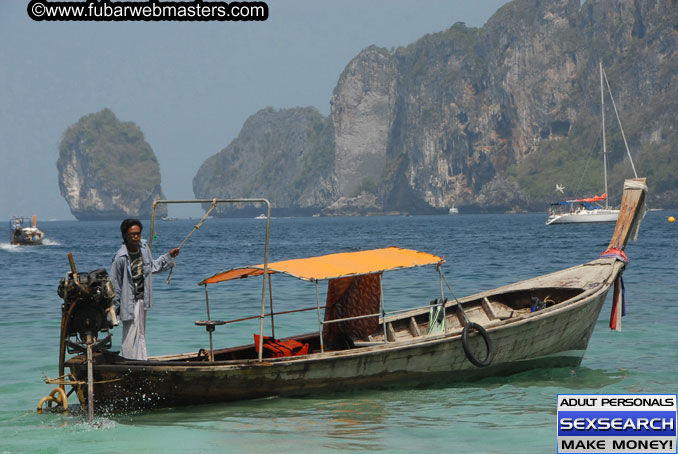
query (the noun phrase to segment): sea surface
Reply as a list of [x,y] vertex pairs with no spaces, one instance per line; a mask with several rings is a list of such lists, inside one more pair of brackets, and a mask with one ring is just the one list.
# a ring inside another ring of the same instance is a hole
[[[631,263],[624,273],[628,309],[620,333],[609,331],[610,297],[605,305],[580,368],[541,369],[502,378],[489,378],[472,383],[411,389],[371,390],[294,398],[274,398],[225,404],[156,410],[123,415],[101,414],[90,425],[71,394],[72,414],[36,413],[37,402],[54,388],[42,379],[57,376],[61,303],[56,291],[59,280],[70,270],[67,254],[72,252],[78,273],[108,266],[121,241],[118,222],[41,221],[47,241],[38,247],[11,246],[0,238],[0,454],[13,453],[335,453],[358,452],[381,453],[462,452],[495,453],[547,453],[556,451],[556,397],[558,393],[677,393],[678,385],[678,223],[667,223],[668,212],[648,212],[637,240],[626,248]],[[323,218],[275,218],[271,221],[270,258],[276,260],[390,246],[416,249],[445,256],[446,296],[462,296],[594,260],[605,249],[613,231],[613,224],[544,226],[546,214]],[[166,273],[154,276],[154,303],[147,322],[148,350],[151,355],[196,351],[209,345],[206,331],[193,323],[206,318],[204,291],[196,282],[215,273],[233,267],[263,263],[265,221],[254,219],[209,219],[184,244],[169,286]],[[424,305],[441,293],[435,268],[388,272],[383,283],[386,310]],[[259,313],[262,280],[254,278],[210,286],[211,318],[232,319]],[[314,285],[284,276],[273,276],[273,294],[277,311],[316,306]],[[156,256],[180,244],[199,220],[158,221],[154,249]],[[217,327],[214,343],[220,347],[251,343],[259,321]],[[312,312],[275,317],[276,337],[317,330],[317,316]],[[121,328],[113,329],[115,349],[119,348]],[[151,223],[145,221],[144,238],[148,238]]]

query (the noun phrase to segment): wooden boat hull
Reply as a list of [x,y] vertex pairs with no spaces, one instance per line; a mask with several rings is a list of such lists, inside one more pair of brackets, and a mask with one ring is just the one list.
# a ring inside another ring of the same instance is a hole
[[[274,396],[298,396],[316,393],[399,386],[428,385],[475,380],[480,378],[510,374],[538,367],[573,367],[580,364],[611,284],[624,264],[613,259],[601,259],[591,263],[465,298],[458,302],[467,310],[468,319],[484,326],[493,344],[494,358],[488,367],[477,367],[470,362],[462,346],[461,324],[452,326],[458,315],[453,309],[458,305],[449,306],[447,317],[450,327],[445,334],[413,336],[405,330],[397,331],[391,341],[366,343],[353,349],[319,352],[297,357],[238,360],[204,362],[196,361],[197,353],[152,358],[148,361],[128,361],[108,351],[95,355],[94,376],[94,393],[95,407],[118,411],[224,402]],[[509,318],[493,318],[481,310],[481,301],[524,299],[533,294],[553,293],[563,290],[570,298],[533,314],[527,309],[514,310]],[[66,364],[77,380],[87,381],[87,369],[84,356],[70,358]],[[425,315],[422,310],[415,310],[386,320],[387,324],[396,325]],[[484,355],[484,343],[478,334],[470,336],[470,345]],[[77,391],[81,404],[87,405],[83,387]],[[596,275],[595,286],[590,283],[590,275]]]
[[[628,239],[638,231],[647,189],[644,178],[625,182],[620,214],[607,250],[595,261],[452,301],[438,302],[385,316],[380,275],[386,270],[443,264],[442,257],[411,250],[391,248],[333,254],[230,269],[200,281],[202,285],[281,272],[311,281],[329,280],[325,320],[319,319],[319,332],[282,339],[247,345],[213,350],[210,337],[210,350],[149,358],[145,361],[128,360],[106,349],[110,337],[93,343],[89,314],[98,314],[102,320],[109,309],[108,300],[95,300],[75,283],[75,267],[60,287],[69,311],[63,315],[60,351],[60,378],[49,382],[75,388],[80,404],[88,406],[91,421],[95,410],[129,411],[147,408],[216,403],[275,396],[295,396],[357,389],[449,383],[510,374],[538,367],[572,367],[580,364],[609,290],[628,262],[623,252]],[[227,321],[208,320],[195,322],[211,331],[218,325],[274,315],[266,313],[266,280],[262,281],[261,315]],[[102,349],[89,363],[83,354],[64,362],[66,345],[90,353],[96,348]],[[610,326],[615,327],[622,307],[616,297]],[[361,310],[368,304],[373,304],[361,313],[346,313],[338,304]],[[346,321],[371,321],[345,329]],[[91,341],[85,348],[82,341],[70,342],[74,336]],[[333,332],[324,328],[335,323],[340,327]],[[64,365],[71,370],[70,377],[64,377]],[[281,347],[301,344],[301,350]],[[316,286],[316,309],[321,310]],[[277,353],[297,356],[268,357]],[[440,273],[442,299],[444,276]],[[379,293],[373,290],[378,281]]]
[[26,227],[19,229],[15,230],[10,236],[10,244],[15,245],[40,245],[43,243],[44,233],[40,230],[34,227]]
[[43,245],[43,241],[41,237],[40,239],[34,240],[28,240],[14,241],[10,244],[15,245],[30,246]]

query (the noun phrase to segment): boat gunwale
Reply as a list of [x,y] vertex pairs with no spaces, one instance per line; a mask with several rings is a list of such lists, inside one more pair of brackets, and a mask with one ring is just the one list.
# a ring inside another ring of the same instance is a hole
[[[457,340],[461,337],[463,329],[458,329],[444,333],[426,334],[412,338],[377,343],[350,349],[317,352],[306,355],[272,358],[265,358],[261,361],[255,358],[217,361],[194,361],[176,362],[182,359],[195,358],[196,352],[151,357],[146,361],[128,360],[123,358],[112,363],[98,364],[94,367],[100,370],[134,369],[151,369],[170,370],[174,372],[185,370],[210,370],[214,371],[255,367],[280,367],[299,363],[325,361],[340,358],[344,359],[420,347],[426,347]],[[595,288],[584,288],[582,292],[553,306],[534,312],[503,320],[494,320],[484,325],[487,332],[491,333],[512,327],[520,326],[544,318],[576,309],[583,305],[587,304],[601,294],[608,291],[612,281],[611,276],[615,276],[625,264],[613,258],[602,258],[590,262],[491,290],[467,296],[458,301],[463,304],[488,296],[509,293],[503,289],[514,289],[508,291],[530,290],[515,288],[535,280],[593,265],[612,266],[610,276],[599,282]],[[424,314],[427,310],[415,309],[390,320],[398,320],[416,315]],[[67,362],[83,364],[80,356],[71,358]],[[299,338],[318,334],[313,332],[291,337]],[[565,289],[581,289],[581,287],[558,287]],[[163,358],[156,361],[152,358]],[[247,345],[233,347],[247,347]]]

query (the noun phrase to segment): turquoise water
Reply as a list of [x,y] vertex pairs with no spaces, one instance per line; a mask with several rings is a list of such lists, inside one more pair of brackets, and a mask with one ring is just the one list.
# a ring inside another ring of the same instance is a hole
[[[59,279],[69,270],[67,254],[72,252],[79,272],[108,266],[120,242],[118,222],[42,221],[48,241],[41,247],[16,247],[0,242],[0,453],[106,453],[121,452],[182,453],[359,452],[410,453],[433,449],[440,452],[539,453],[556,451],[556,394],[561,393],[677,393],[678,300],[678,225],[666,222],[667,212],[650,212],[643,223],[639,239],[626,248],[631,262],[624,275],[628,307],[621,334],[607,329],[611,301],[606,302],[582,365],[576,369],[546,369],[459,385],[412,389],[362,391],[291,399],[276,398],[226,404],[149,411],[125,415],[99,415],[91,426],[83,414],[35,413],[38,401],[52,390],[41,378],[57,376],[61,300],[55,294]],[[614,231],[612,225],[544,226],[544,214],[272,219],[271,260],[396,245],[442,255],[448,260],[443,271],[457,297],[564,268],[597,258]],[[171,284],[165,285],[166,274],[154,277],[155,301],[148,322],[148,348],[151,355],[193,351],[208,345],[207,334],[193,322],[205,318],[203,289],[195,284],[205,277],[230,267],[263,263],[264,221],[252,219],[211,219],[191,237],[179,256]],[[425,304],[440,293],[434,268],[392,273],[384,279],[386,310]],[[212,319],[231,319],[257,313],[262,281],[252,279],[210,287]],[[315,305],[315,288],[310,284],[284,277],[273,277],[277,311],[297,307],[283,302],[289,300],[305,306]],[[159,222],[155,252],[164,252],[179,244],[197,221]],[[258,321],[217,328],[214,341],[219,347],[252,342],[252,333],[258,330]],[[317,329],[315,312],[276,317],[277,337]],[[119,347],[120,329],[115,329],[114,346]]]

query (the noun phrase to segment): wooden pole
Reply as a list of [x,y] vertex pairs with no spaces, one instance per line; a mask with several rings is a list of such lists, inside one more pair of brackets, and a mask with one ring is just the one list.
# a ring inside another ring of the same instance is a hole
[[[213,336],[214,326],[208,324],[206,328],[209,334],[210,347],[209,354],[209,361],[214,361],[213,348]],[[207,322],[211,321],[210,308],[209,304],[208,291],[207,284],[204,285],[205,291],[205,295],[207,314]]]
[[[59,367],[59,376],[62,377],[65,372],[65,342],[67,335],[67,328],[70,317],[72,311],[75,306],[76,302],[73,302],[67,313],[64,316],[62,313],[62,319],[60,337]],[[72,253],[68,253],[68,258],[71,272],[73,276],[74,282],[77,282],[77,274],[75,265]]]
[[644,178],[629,179],[625,181],[623,194],[620,211],[613,236],[608,248],[614,248],[623,250],[632,232],[636,229],[638,224],[642,220],[646,193],[647,189],[645,177]]
[[275,339],[274,317],[273,305],[272,288],[271,276],[269,273],[268,278],[269,294],[270,308],[271,312],[270,313],[271,320],[272,338]]
[[77,274],[73,256],[72,253],[68,253],[68,258],[71,271],[75,280],[76,276],[77,278]]
[[88,391],[88,409],[89,423],[92,424],[94,417],[94,393],[93,386],[94,382],[93,375],[93,364],[92,341],[91,337],[88,337],[87,342],[87,371],[88,381],[87,385]]

